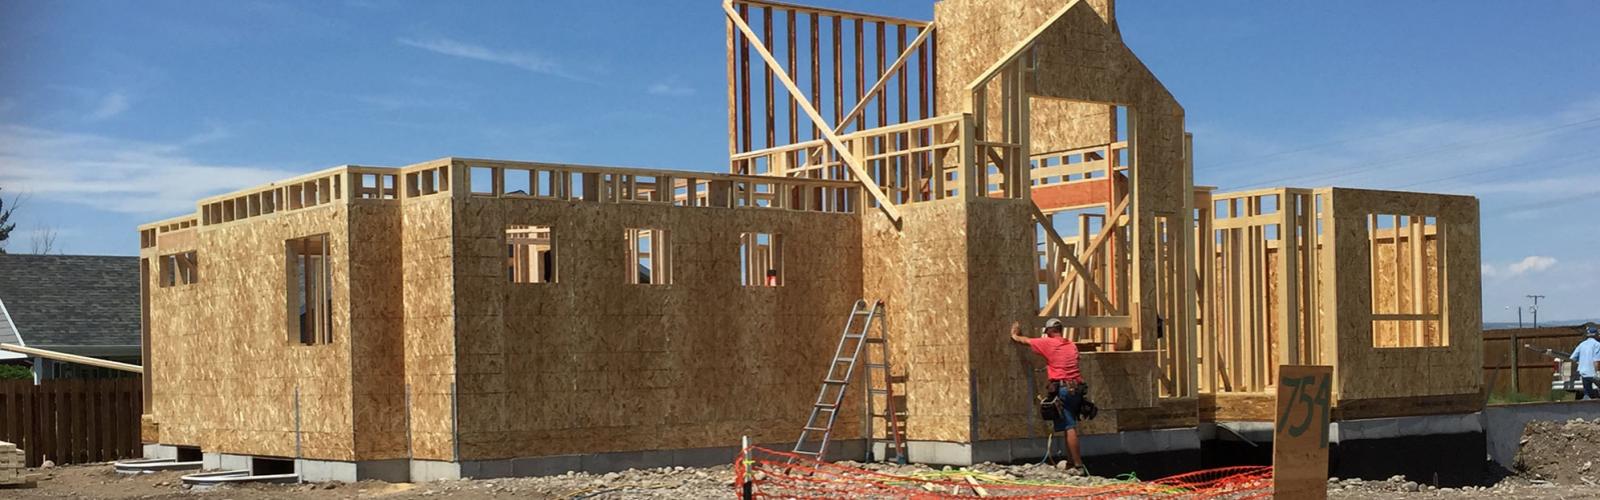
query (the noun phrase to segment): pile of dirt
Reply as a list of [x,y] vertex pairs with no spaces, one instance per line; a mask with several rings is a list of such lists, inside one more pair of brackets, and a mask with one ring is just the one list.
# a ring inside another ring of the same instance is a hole
[[1545,480],[1560,484],[1593,486],[1600,482],[1600,452],[1596,452],[1596,444],[1600,442],[1600,419],[1586,421],[1580,418],[1562,422],[1531,422],[1526,425],[1514,466],[1518,475],[1530,479]]

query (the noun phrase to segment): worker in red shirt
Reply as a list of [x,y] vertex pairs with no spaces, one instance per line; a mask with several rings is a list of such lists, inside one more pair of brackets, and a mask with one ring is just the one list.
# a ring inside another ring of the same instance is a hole
[[1010,336],[1013,341],[1025,345],[1045,359],[1050,385],[1062,405],[1061,417],[1054,421],[1054,430],[1062,432],[1074,469],[1078,473],[1086,473],[1079,449],[1077,426],[1077,416],[1087,388],[1078,369],[1079,349],[1072,340],[1065,338],[1063,323],[1058,319],[1053,318],[1046,321],[1043,337],[1032,338],[1022,335],[1021,325],[1017,321],[1011,325]]

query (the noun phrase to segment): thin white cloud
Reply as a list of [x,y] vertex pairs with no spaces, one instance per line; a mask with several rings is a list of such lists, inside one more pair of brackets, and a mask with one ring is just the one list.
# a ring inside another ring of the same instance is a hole
[[1555,258],[1546,256],[1527,256],[1522,260],[1508,266],[1507,270],[1513,275],[1525,273],[1531,271],[1544,271],[1556,265],[1557,261]]
[[1487,263],[1482,264],[1481,269],[1482,275],[1487,278],[1497,278],[1504,279],[1517,277],[1529,274],[1538,273],[1551,269],[1558,264],[1558,260],[1554,257],[1534,255],[1529,255],[1518,261],[1502,266],[1497,266]]
[[102,96],[94,110],[88,114],[89,121],[100,121],[116,117],[129,109],[130,103],[127,95],[123,92],[119,90],[110,92]]
[[397,43],[443,55],[511,66],[537,73],[578,81],[589,81],[567,70],[554,59],[530,51],[518,51],[498,50],[447,38],[420,39],[406,38],[398,38]]
[[206,163],[192,158],[183,152],[184,144],[167,144],[128,140],[100,135],[63,132],[13,125],[0,125],[0,185],[41,198],[79,204],[106,211],[146,215],[162,215],[193,211],[197,199],[219,193],[293,176],[289,171],[249,166]]
[[450,98],[437,99],[433,98],[422,98],[397,94],[367,94],[354,96],[355,100],[376,109],[384,111],[394,111],[408,109],[446,109],[459,110],[466,109],[466,105],[459,100]]
[[674,97],[681,97],[695,94],[695,89],[679,83],[678,77],[672,77],[665,80],[654,83],[646,88],[646,92],[651,95]]

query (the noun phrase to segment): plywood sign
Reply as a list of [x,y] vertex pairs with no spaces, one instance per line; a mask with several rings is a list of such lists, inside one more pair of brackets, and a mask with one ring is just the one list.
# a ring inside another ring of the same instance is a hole
[[1329,425],[1331,409],[1331,366],[1317,366],[1283,365],[1279,367],[1277,386],[1277,407],[1273,446],[1274,486],[1274,497],[1292,499],[1326,499],[1328,471]]

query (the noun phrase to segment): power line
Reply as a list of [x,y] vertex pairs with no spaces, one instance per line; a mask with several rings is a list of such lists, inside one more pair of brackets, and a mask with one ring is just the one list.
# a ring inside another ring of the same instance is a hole
[[1436,128],[1455,124],[1480,121],[1504,116],[1506,108],[1502,108],[1496,111],[1483,113],[1477,116],[1454,119],[1424,125],[1377,132],[1337,140],[1291,147],[1291,148],[1253,157],[1231,160],[1235,163],[1209,169],[1211,172],[1232,170],[1244,167],[1253,167],[1259,160],[1319,149],[1327,147],[1379,137],[1392,136]]
[[[1443,182],[1516,168],[1527,168],[1531,165],[1537,164],[1546,172],[1553,167],[1564,166],[1577,163],[1583,160],[1592,160],[1594,155],[1600,151],[1586,151],[1560,157],[1526,161],[1503,165],[1498,165],[1450,176],[1425,180],[1396,186],[1397,189],[1406,188]],[[1557,162],[1559,160],[1571,160]]]

